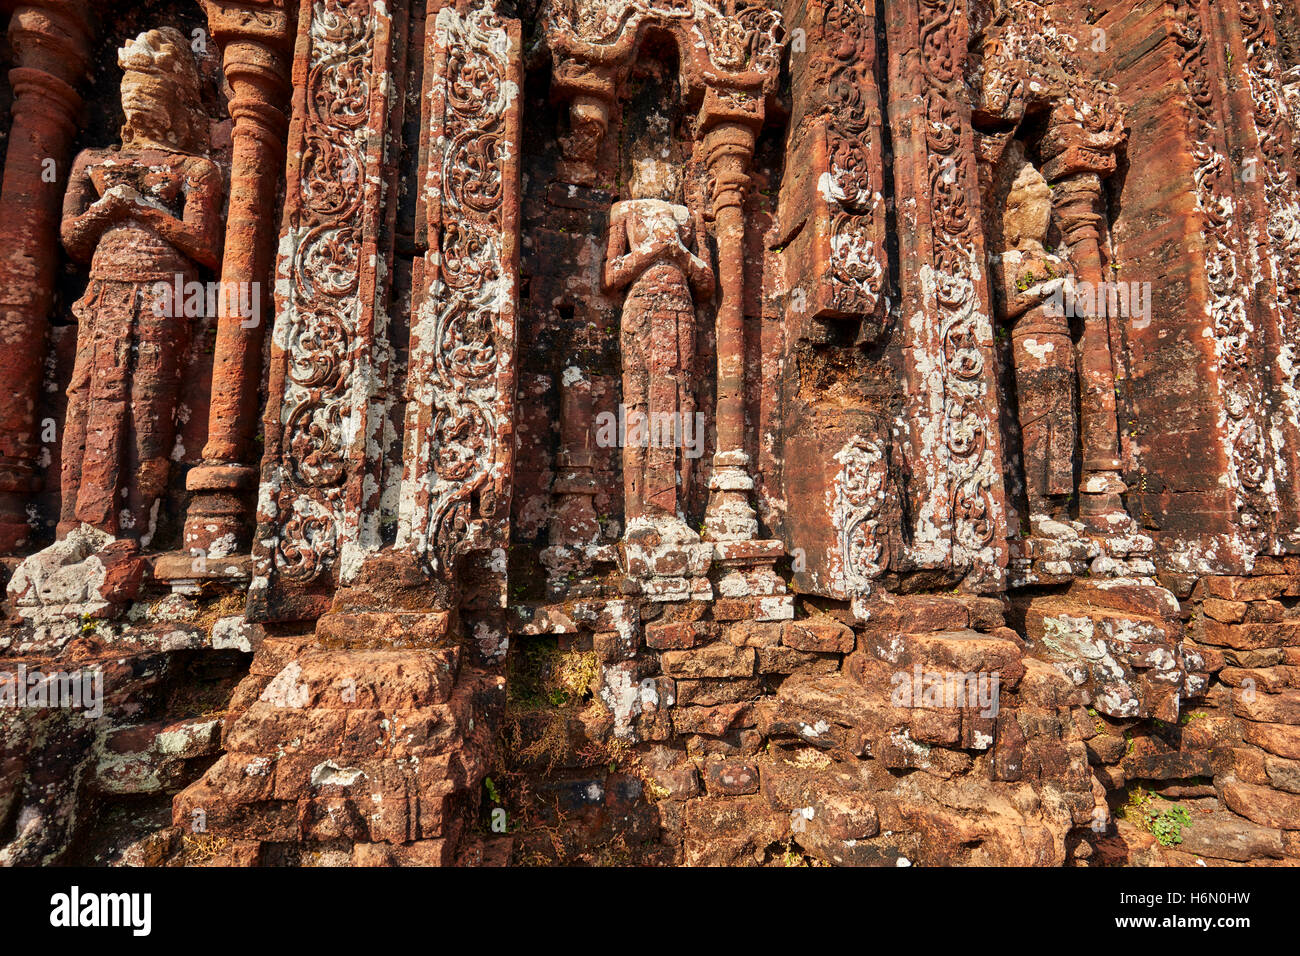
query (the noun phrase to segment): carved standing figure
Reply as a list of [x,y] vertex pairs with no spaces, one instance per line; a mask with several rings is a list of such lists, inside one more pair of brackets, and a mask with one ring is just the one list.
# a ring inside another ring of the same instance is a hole
[[630,531],[636,519],[679,518],[678,490],[687,480],[690,465],[681,440],[684,431],[695,428],[692,381],[695,340],[695,298],[708,299],[715,289],[711,265],[701,257],[702,230],[686,206],[675,203],[679,183],[676,168],[655,158],[636,162],[629,186],[632,198],[615,204],[611,209],[609,242],[603,280],[608,292],[628,288],[620,322],[623,368],[623,397],[627,427],[623,445],[626,520]]
[[147,545],[155,529],[158,503],[166,490],[176,430],[177,399],[190,337],[186,303],[161,292],[198,281],[198,267],[217,268],[220,254],[222,178],[217,166],[204,156],[209,122],[201,107],[198,72],[187,39],[175,28],[146,31],[119,50],[122,104],[125,115],[121,148],[85,150],[74,163],[64,207],[62,241],[72,258],[91,264],[87,293],[72,307],[79,323],[76,361],[69,389],[63,455],[60,537],[82,524]]
[[1052,208],[1050,187],[1040,172],[1025,158],[1020,142],[1013,141],[1004,157],[995,186],[1000,220],[1001,252],[993,273],[999,287],[998,317],[1010,327],[1027,496],[1031,517],[1062,517],[1075,487],[1075,453],[1078,437],[1076,405],[1077,373],[1069,319],[1061,305],[1074,280],[1067,261],[1046,251],[1044,243],[1050,227]]

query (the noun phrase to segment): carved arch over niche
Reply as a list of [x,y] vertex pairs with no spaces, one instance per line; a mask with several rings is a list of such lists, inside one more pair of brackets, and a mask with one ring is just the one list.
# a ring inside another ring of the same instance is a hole
[[761,0],[639,0],[615,5],[600,0],[547,0],[541,15],[545,39],[553,59],[552,97],[570,102],[570,135],[561,142],[569,162],[567,172],[577,183],[592,184],[595,159],[609,126],[611,107],[646,35],[655,31],[671,34],[677,47],[683,100],[690,103],[702,102],[697,131],[701,134],[716,123],[740,123],[756,131],[764,119],[764,99],[774,94],[782,53],[783,30],[781,15]]

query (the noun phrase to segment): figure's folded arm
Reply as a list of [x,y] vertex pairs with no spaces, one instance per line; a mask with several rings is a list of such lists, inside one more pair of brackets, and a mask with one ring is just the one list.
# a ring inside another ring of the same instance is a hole
[[186,256],[200,265],[210,269],[218,269],[220,264],[221,232],[220,206],[221,196],[221,176],[215,165],[203,160],[198,171],[188,175],[183,219],[149,206],[140,206],[137,215]]
[[73,259],[82,262],[89,262],[105,224],[110,221],[112,209],[108,204],[96,204],[96,191],[88,171],[90,160],[88,153],[83,153],[77,157],[70,175],[68,187],[65,194],[61,227],[61,238],[66,250]]

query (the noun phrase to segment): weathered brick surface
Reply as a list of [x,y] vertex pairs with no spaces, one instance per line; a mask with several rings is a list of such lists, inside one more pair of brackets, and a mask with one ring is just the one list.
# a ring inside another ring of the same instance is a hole
[[[319,1],[148,3],[96,18],[87,0],[34,0],[12,7],[0,216],[0,549],[8,602],[0,645],[0,863],[124,861],[204,865],[689,864],[1269,864],[1300,859],[1300,392],[1300,275],[1295,14],[1285,3],[1012,1],[993,5],[817,0],[700,3]],[[91,664],[103,670],[103,713],[89,722],[55,700],[60,675]],[[174,315],[153,308],[162,281],[235,294]],[[1180,842],[1151,824],[1168,802],[1191,811]],[[170,828],[125,811],[135,803],[172,811]],[[121,84],[91,70],[116,54]]]

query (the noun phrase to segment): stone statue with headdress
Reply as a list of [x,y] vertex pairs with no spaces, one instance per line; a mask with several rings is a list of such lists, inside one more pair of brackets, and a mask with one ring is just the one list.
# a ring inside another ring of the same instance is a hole
[[176,291],[197,285],[200,268],[217,269],[220,257],[222,184],[220,170],[206,155],[210,122],[202,107],[198,71],[188,41],[177,29],[167,27],[142,33],[119,50],[124,118],[121,147],[85,150],[75,161],[65,201],[61,237],[70,256],[91,266],[87,292],[72,308],[79,322],[76,360],[70,385],[63,445],[60,537],[83,525],[147,546],[156,529],[159,503],[166,491],[175,441],[179,391],[195,317]]

